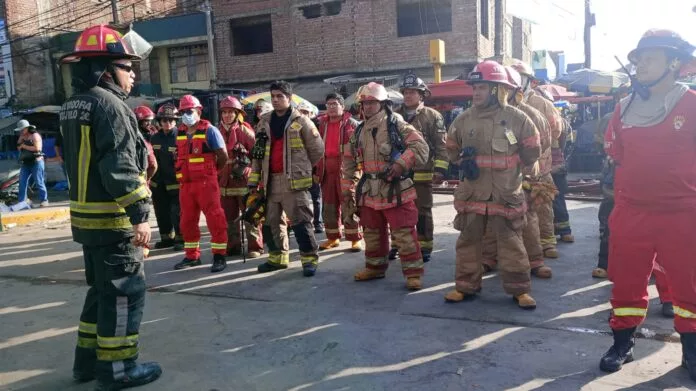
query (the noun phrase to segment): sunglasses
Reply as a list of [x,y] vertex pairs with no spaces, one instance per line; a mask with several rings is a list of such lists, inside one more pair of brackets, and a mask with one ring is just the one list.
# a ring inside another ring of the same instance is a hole
[[113,63],[110,65],[113,65],[115,67],[125,71],[125,72],[129,73],[133,71],[133,67],[128,65],[117,63]]

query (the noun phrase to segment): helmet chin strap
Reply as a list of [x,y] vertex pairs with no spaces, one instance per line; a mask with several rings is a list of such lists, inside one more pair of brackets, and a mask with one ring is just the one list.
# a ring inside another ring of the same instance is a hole
[[634,90],[641,98],[641,99],[645,100],[649,99],[651,95],[650,88],[658,84],[664,80],[673,70],[668,67],[659,78],[654,81],[646,83],[642,83],[638,81],[634,76],[632,82],[634,85]]

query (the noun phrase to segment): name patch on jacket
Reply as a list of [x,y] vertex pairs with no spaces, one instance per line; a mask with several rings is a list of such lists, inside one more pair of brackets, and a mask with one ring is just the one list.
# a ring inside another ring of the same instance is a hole
[[87,101],[78,99],[66,102],[62,105],[61,110],[59,116],[61,121],[68,120],[76,120],[89,122],[91,120],[92,102]]

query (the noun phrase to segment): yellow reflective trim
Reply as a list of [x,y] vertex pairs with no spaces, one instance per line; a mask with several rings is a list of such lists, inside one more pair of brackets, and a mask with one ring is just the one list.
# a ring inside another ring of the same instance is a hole
[[[647,314],[647,309],[639,308],[624,307],[622,308],[614,308],[613,311],[614,316],[636,316],[645,317]],[[675,313],[676,315],[676,311],[675,309]]]
[[248,188],[244,187],[245,188],[225,188],[221,189],[221,192],[223,196],[242,196],[247,194],[248,192]]
[[116,350],[109,350],[97,349],[96,351],[97,359],[101,361],[120,361],[132,358],[138,355],[138,348],[139,347],[135,346],[124,349]]
[[446,170],[449,168],[449,164],[448,161],[438,160],[436,160],[434,161],[436,169],[437,168],[441,168]]
[[97,342],[99,347],[104,348],[115,348],[135,346],[138,344],[139,334],[134,335],[114,337],[107,337],[97,336]]
[[83,333],[96,335],[97,333],[97,325],[94,323],[81,322],[79,324],[78,331]]
[[104,40],[105,43],[108,44],[112,43],[116,43],[118,42],[116,38],[113,34],[106,34]]
[[163,145],[155,144],[153,145],[152,146],[153,150],[160,150],[162,146]]
[[177,179],[179,179],[183,177],[183,174],[179,173],[177,173],[176,176]]
[[136,202],[149,197],[149,193],[146,185],[141,185],[141,186],[129,193],[121,197],[116,198],[115,201],[122,207],[126,207]]
[[309,178],[305,178],[294,180],[294,179],[290,182],[292,182],[292,187],[295,188],[306,187],[310,187],[312,184],[312,179],[310,176]]
[[289,263],[289,254],[287,253],[270,253],[269,255],[268,262],[272,264],[281,265],[285,265]]
[[177,136],[176,139],[178,141],[182,141],[187,140],[187,136]]
[[184,248],[189,248],[189,249],[193,248],[194,249],[199,247],[199,242],[185,242],[184,244]]
[[413,180],[416,181],[432,181],[433,177],[433,173],[431,172],[415,172]]
[[87,197],[88,180],[89,172],[89,168],[91,157],[90,126],[86,125],[81,125],[81,140],[78,155],[78,173],[77,177],[78,181],[78,201],[85,202]]
[[125,213],[125,209],[121,207],[115,202],[86,202],[70,201],[70,209],[75,212],[82,213]]
[[151,184],[150,182],[150,187],[152,188],[156,188],[158,187],[157,183],[153,182]]
[[166,190],[176,190],[180,188],[180,185],[176,184],[172,184],[174,185],[166,185]]
[[71,216],[71,225],[77,228],[84,229],[124,229],[133,228],[127,216],[108,218],[87,218]]
[[204,134],[194,134],[192,138],[195,139],[206,139],[206,135]]
[[171,152],[175,152],[177,151],[177,147],[168,147],[168,151]]
[[304,145],[302,139],[297,137],[294,137],[289,139],[291,148],[304,148]]
[[301,262],[303,265],[307,264],[311,264],[315,266],[318,265],[318,257],[316,256],[301,256],[300,258]]
[[421,249],[428,249],[432,250],[433,248],[433,241],[419,241],[419,242]]
[[204,162],[204,158],[191,158],[187,161],[189,161],[189,163],[202,163]]
[[98,43],[96,35],[90,35],[87,40],[86,46],[96,46]]
[[227,248],[227,244],[225,243],[215,243],[211,242],[211,248],[214,249],[225,249]]
[[96,349],[98,346],[97,339],[93,337],[84,337],[78,336],[77,345],[78,347],[88,349]]
[[696,319],[696,314],[692,312],[681,307],[675,306],[673,307],[675,315],[681,317],[681,318]]

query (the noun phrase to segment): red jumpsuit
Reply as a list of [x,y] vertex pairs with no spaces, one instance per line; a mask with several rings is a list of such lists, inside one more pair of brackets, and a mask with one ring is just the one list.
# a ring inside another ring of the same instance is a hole
[[611,301],[613,309],[610,325],[612,329],[619,330],[637,327],[646,316],[648,303],[647,286],[656,260],[664,271],[673,299],[675,329],[680,333],[696,333],[696,250],[692,243],[696,227],[696,93],[688,90],[660,124],[646,127],[624,125],[620,118],[620,105],[615,112],[605,135],[605,148],[616,163],[615,182],[615,207],[609,219],[611,235],[609,254],[609,278],[614,283]]
[[212,253],[225,255],[227,246],[227,224],[224,213],[220,203],[220,192],[218,183],[215,152],[208,147],[206,140],[206,133],[211,124],[205,120],[201,120],[198,124],[195,132],[189,140],[187,129],[183,124],[179,127],[177,137],[177,152],[176,177],[180,184],[180,198],[181,214],[180,227],[184,241],[186,258],[196,260],[200,258],[200,251],[199,244],[200,236],[199,221],[201,211],[205,215],[207,224],[211,234],[211,243]]
[[[251,126],[246,122],[240,123],[236,121],[228,129],[221,122],[219,128],[225,140],[228,153],[228,162],[219,174],[219,184],[222,197],[221,201],[228,225],[228,251],[239,251],[241,247],[241,238],[240,234],[241,222],[234,223],[246,206],[243,201],[243,197],[248,193],[247,181],[251,170],[251,163],[240,178],[233,175],[233,169],[236,163],[237,155],[236,148],[240,145],[247,151],[246,155],[250,158],[249,154],[255,143],[255,136]],[[246,224],[247,230],[248,251],[263,252],[263,243],[260,231],[261,226],[253,227]]]

